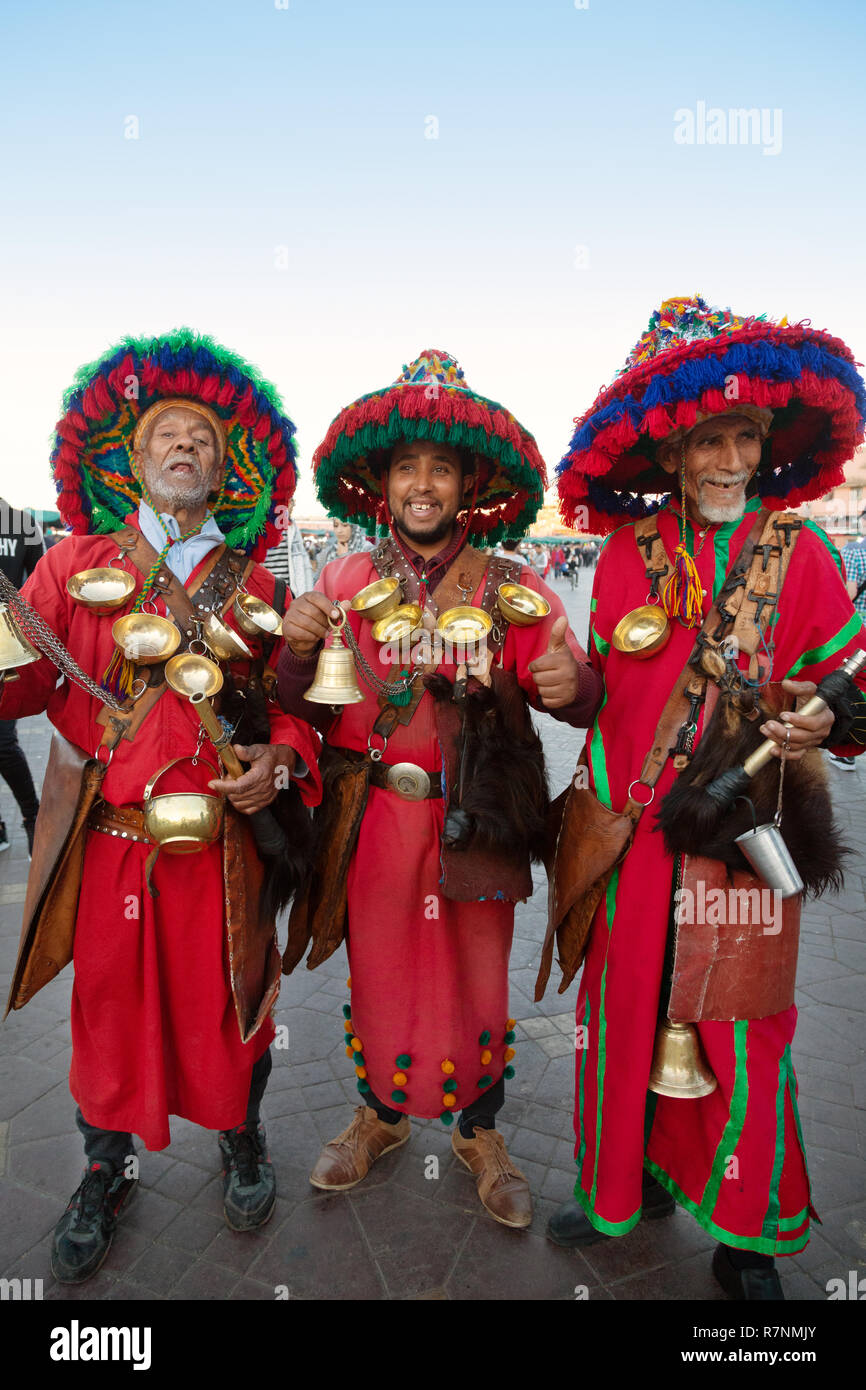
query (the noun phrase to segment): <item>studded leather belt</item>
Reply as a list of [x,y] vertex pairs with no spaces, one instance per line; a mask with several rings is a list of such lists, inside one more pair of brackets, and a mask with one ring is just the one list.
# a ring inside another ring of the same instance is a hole
[[144,828],[144,812],[134,807],[118,807],[103,801],[98,804],[90,813],[87,823],[90,829],[119,838],[150,843]]
[[[370,763],[370,784],[378,788],[392,791],[404,800],[415,801],[426,799],[441,799],[443,795],[440,773],[429,773],[417,765],[407,762],[388,764],[373,758]],[[334,750],[343,756],[347,761],[355,763],[364,761],[367,755],[357,750],[339,748]]]

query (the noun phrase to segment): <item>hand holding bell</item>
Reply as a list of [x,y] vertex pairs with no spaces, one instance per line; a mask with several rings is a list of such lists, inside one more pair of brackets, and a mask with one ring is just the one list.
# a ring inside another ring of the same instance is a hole
[[294,654],[302,659],[312,657],[329,632],[329,616],[333,623],[340,623],[344,616],[342,607],[315,589],[292,600],[284,618],[282,628],[284,639]]

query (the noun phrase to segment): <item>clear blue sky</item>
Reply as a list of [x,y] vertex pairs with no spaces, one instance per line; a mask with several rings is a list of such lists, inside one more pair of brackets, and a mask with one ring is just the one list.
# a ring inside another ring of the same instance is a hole
[[[731,0],[718,4],[633,0],[557,0],[408,3],[335,0],[199,0],[27,4],[6,2],[0,23],[5,75],[0,103],[4,147],[0,491],[15,503],[53,504],[46,459],[61,395],[76,367],[128,333],[159,332],[182,323],[207,331],[256,363],[278,386],[299,429],[305,478],[299,509],[309,509],[308,458],[337,409],[361,392],[386,383],[425,345],[455,352],[474,388],[504,400],[537,436],[551,471],[567,445],[573,419],[612,376],[662,297],[696,291],[739,312],[806,317],[846,339],[861,360],[866,356],[863,257],[864,49],[866,6],[856,0]],[[781,151],[765,156],[760,145],[677,144],[674,115],[705,107],[781,109]],[[139,139],[123,138],[129,116],[139,119]]]

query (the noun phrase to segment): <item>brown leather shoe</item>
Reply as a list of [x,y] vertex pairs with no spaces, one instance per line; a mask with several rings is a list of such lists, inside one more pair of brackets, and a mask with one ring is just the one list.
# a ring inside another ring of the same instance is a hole
[[452,1148],[456,1155],[477,1178],[478,1195],[484,1208],[499,1222],[513,1228],[525,1228],[531,1224],[532,1208],[529,1184],[524,1174],[514,1165],[507,1152],[503,1138],[498,1131],[474,1127],[474,1140],[466,1140],[457,1127],[452,1137]]
[[330,1191],[342,1191],[353,1187],[364,1178],[372,1165],[380,1156],[407,1142],[410,1136],[410,1121],[405,1115],[394,1125],[384,1123],[372,1108],[362,1105],[356,1108],[353,1121],[342,1133],[324,1147],[310,1176],[310,1183],[318,1189]]

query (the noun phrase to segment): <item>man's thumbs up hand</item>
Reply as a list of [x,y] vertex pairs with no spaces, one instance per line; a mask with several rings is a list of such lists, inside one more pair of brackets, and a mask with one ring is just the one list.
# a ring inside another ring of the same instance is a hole
[[561,708],[572,704],[576,700],[579,687],[579,672],[578,665],[567,643],[568,619],[562,616],[555,620],[550,630],[546,652],[529,664],[528,669],[533,675],[541,703],[548,709]]

